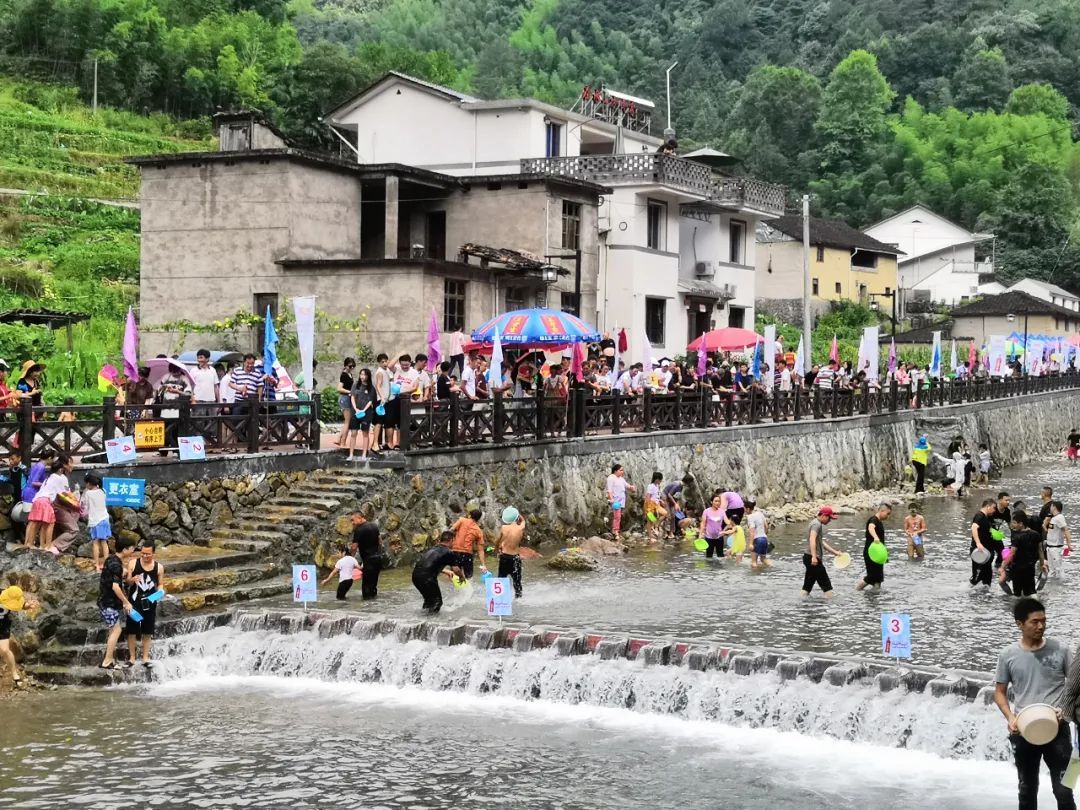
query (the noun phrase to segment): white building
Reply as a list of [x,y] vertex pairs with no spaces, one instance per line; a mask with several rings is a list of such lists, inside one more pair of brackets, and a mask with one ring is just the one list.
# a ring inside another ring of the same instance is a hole
[[896,246],[904,255],[898,263],[898,286],[907,301],[924,295],[934,302],[955,305],[979,295],[979,274],[993,274],[993,264],[989,261],[976,262],[975,247],[977,243],[992,239],[994,235],[971,232],[935,213],[923,205],[915,205],[863,230],[868,235],[882,242]]
[[1080,312],[1080,297],[1056,285],[1040,280],[1025,278],[1015,283],[1008,288],[1009,291],[1016,291],[1025,292],[1035,297],[1071,310]]
[[[657,357],[684,353],[688,342],[709,329],[731,325],[753,328],[755,233],[758,221],[783,214],[784,189],[769,183],[720,175],[705,162],[724,158],[719,153],[703,154],[699,162],[659,153],[663,140],[651,134],[652,102],[605,90],[585,88],[575,110],[566,110],[532,99],[482,100],[398,73],[390,73],[334,110],[322,119],[340,137],[345,152],[364,164],[400,163],[447,174],[558,176],[594,181],[613,190],[599,206],[600,251],[595,279],[582,279],[582,288],[596,291],[596,310],[580,313],[603,331],[626,328],[634,358],[647,334]],[[564,210],[561,226],[547,229],[553,235],[544,255],[565,257],[576,248],[579,223],[572,204]],[[546,305],[573,310],[576,304],[570,280],[563,278],[556,289],[562,296]],[[557,258],[565,267],[572,268],[573,258]]]

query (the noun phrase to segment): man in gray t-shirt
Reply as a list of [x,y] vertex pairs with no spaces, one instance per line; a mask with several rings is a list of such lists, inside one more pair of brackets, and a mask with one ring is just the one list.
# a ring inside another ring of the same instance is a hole
[[[1059,810],[1077,810],[1071,790],[1060,783],[1071,757],[1071,736],[1068,723],[1061,720],[1056,738],[1045,745],[1033,745],[1018,733],[1017,713],[1031,704],[1054,704],[1062,695],[1071,661],[1071,653],[1067,646],[1052,638],[1045,638],[1046,618],[1044,606],[1034,598],[1026,597],[1017,601],[1012,612],[1022,636],[1020,641],[1005,648],[999,656],[996,672],[995,702],[1007,721],[1018,777],[1020,810],[1036,810],[1040,764],[1044,759],[1050,772],[1052,786]],[[1007,691],[1012,686],[1014,706],[1010,706]]]

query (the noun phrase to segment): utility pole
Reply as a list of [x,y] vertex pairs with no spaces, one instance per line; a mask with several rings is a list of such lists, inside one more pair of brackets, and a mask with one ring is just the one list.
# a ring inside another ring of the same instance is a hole
[[667,110],[667,128],[671,130],[672,124],[671,90],[670,75],[671,71],[678,65],[677,61],[669,66],[666,71],[666,88]]
[[92,105],[92,113],[96,116],[98,104],[98,59],[95,55],[93,65],[93,82]]
[[812,290],[811,285],[809,252],[810,248],[809,195],[803,195],[803,206],[803,323],[804,363],[806,367],[803,372],[807,372],[812,365],[811,294]]

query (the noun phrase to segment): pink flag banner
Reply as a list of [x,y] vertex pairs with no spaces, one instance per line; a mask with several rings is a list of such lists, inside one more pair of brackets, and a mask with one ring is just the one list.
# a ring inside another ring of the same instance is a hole
[[432,307],[427,336],[427,342],[428,368],[437,370],[442,358],[440,347],[440,335],[438,325],[438,318],[436,309]]
[[133,310],[130,306],[127,314],[123,344],[123,355],[124,375],[131,380],[135,380],[138,376],[138,333]]
[[837,336],[834,334],[831,345],[829,355],[829,360],[839,365],[840,360],[839,356]]

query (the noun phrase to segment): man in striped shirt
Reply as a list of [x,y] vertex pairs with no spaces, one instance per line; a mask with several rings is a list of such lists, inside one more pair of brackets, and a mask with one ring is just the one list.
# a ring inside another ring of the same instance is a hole
[[247,439],[245,422],[250,409],[248,398],[253,396],[258,400],[263,383],[263,373],[255,368],[255,356],[249,353],[244,356],[242,369],[234,369],[231,376],[230,388],[235,392],[236,402],[233,411],[236,417],[236,430],[237,438],[243,441]]

